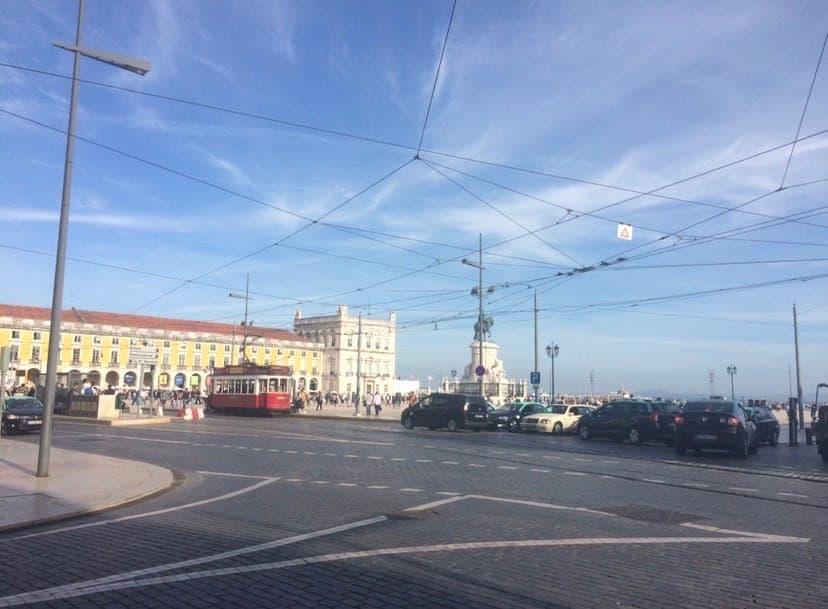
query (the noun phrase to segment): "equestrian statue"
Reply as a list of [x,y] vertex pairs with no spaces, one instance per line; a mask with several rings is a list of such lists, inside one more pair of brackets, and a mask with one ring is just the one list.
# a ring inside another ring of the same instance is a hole
[[474,341],[488,340],[491,333],[491,329],[494,324],[493,318],[490,316],[482,318],[482,329],[479,318],[474,325],[475,332],[474,337]]

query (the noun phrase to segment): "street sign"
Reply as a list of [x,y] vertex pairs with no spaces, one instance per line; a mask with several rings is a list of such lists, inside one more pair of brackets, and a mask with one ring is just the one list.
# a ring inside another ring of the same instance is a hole
[[619,223],[617,226],[617,238],[625,240],[632,240],[633,231],[633,227],[628,224]]
[[532,371],[534,372],[530,372],[530,383],[533,385],[540,385],[541,381],[541,376],[539,371]]
[[145,345],[139,344],[137,345],[130,345],[129,352],[129,361],[135,364],[153,365],[157,363],[157,355],[155,345]]
[[475,374],[480,377],[484,376],[486,371],[485,367],[481,365],[478,365],[475,369]]

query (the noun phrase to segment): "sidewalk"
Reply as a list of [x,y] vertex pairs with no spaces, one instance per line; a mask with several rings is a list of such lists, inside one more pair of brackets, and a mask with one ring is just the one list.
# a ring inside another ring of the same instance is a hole
[[38,442],[22,437],[0,438],[0,532],[103,510],[146,497],[168,488],[175,480],[170,470],[144,463],[89,454],[51,447],[49,477],[37,478]]
[[325,418],[336,419],[345,418],[367,422],[400,423],[400,419],[403,408],[383,407],[379,416],[376,416],[372,407],[370,415],[366,415],[365,408],[360,406],[358,416],[354,415],[355,409],[353,405],[336,405],[325,404],[322,410],[316,410],[314,405],[307,406],[303,412],[293,416]]

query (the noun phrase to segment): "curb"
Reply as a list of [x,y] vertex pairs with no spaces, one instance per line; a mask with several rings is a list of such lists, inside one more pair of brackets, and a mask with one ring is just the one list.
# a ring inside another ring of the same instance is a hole
[[53,415],[55,421],[60,421],[87,424],[110,426],[114,427],[121,426],[148,425],[169,424],[171,421],[171,417],[149,417],[145,419],[95,419],[91,418],[62,415]]

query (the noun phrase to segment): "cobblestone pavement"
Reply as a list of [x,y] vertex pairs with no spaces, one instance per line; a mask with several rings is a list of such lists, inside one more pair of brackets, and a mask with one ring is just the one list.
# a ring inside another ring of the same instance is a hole
[[55,433],[56,446],[153,463],[182,473],[185,482],[166,494],[102,514],[0,535],[4,569],[0,578],[0,607],[382,607],[665,608],[821,608],[828,605],[828,471],[811,448],[761,447],[759,456],[743,459],[722,455],[676,457],[668,447],[580,441],[574,437],[414,430],[356,420],[218,417],[151,428],[101,428],[60,422]]

